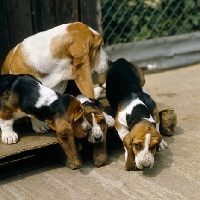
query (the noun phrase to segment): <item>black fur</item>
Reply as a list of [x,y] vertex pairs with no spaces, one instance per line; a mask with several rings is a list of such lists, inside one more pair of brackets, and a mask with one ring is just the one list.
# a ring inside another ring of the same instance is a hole
[[130,129],[134,126],[133,125],[139,122],[144,118],[150,118],[150,112],[151,114],[156,105],[152,98],[147,94],[143,92],[143,91],[139,83],[140,83],[140,76],[137,70],[133,65],[133,64],[122,58],[121,58],[112,63],[111,67],[108,70],[106,78],[106,96],[112,108],[116,111],[117,111],[118,107],[119,104],[123,105],[123,107],[128,105],[134,100],[137,98],[143,102],[145,104],[140,104],[136,106],[135,106],[131,112],[131,114],[126,116],[127,123]]
[[[48,106],[35,107],[36,102],[37,102],[40,95],[39,90],[39,86],[41,83],[39,80],[34,77],[30,75],[12,75],[10,74],[6,75],[1,75],[0,78],[0,105],[1,103],[0,109],[3,109],[4,103],[3,105],[2,101],[7,101],[1,97],[2,95],[5,91],[9,92],[9,94],[17,94],[18,96],[18,100],[19,100],[15,106],[16,102],[11,106],[18,108],[19,107],[27,114],[33,115],[34,116],[41,121],[54,119],[55,115],[59,116],[58,115],[62,116],[66,111],[69,104],[72,99],[72,96],[67,94],[63,94],[55,93],[58,97],[58,99],[56,100]],[[8,97],[9,99],[9,96],[5,96]]]

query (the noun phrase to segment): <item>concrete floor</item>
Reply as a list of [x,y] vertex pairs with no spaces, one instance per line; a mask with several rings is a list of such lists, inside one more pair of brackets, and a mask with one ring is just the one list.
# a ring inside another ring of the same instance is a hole
[[91,159],[86,159],[82,168],[74,171],[59,164],[54,164],[18,175],[0,182],[0,199],[4,200],[15,199],[25,200],[32,199],[37,199],[60,200],[64,199],[71,200],[79,199],[84,200],[108,200],[115,199],[119,200],[130,199],[171,199],[200,199],[200,112],[200,64],[188,67],[152,74],[146,74],[146,88],[156,102],[167,105],[172,106],[176,112],[178,121],[175,134],[170,137],[164,137],[170,148],[156,154],[154,168],[150,170],[142,171],[130,171],[128,172],[124,170],[124,151],[121,143],[114,144],[112,141],[108,141],[109,149],[109,161],[108,165],[100,168],[95,168]]

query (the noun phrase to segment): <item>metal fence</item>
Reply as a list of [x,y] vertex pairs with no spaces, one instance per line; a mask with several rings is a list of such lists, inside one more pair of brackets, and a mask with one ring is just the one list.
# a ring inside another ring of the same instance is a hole
[[200,0],[101,0],[101,8],[102,18],[101,22],[103,31],[104,42],[105,46],[113,44],[124,43],[144,40],[153,38],[177,35],[194,32],[200,30]]

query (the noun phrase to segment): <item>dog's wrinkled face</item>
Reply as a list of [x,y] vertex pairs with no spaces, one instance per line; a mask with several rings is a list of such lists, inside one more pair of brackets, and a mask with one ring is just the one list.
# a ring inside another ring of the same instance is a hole
[[86,102],[88,103],[84,104],[83,103],[85,112],[85,117],[90,124],[91,126],[91,128],[88,134],[88,141],[92,143],[97,143],[102,142],[104,138],[107,131],[108,126],[106,122],[106,120],[102,112],[101,112],[99,107],[93,104],[95,103],[92,102]]
[[137,168],[141,169],[145,169],[152,168],[154,163],[154,156],[156,152],[156,149],[159,145],[162,139],[162,137],[159,132],[157,132],[154,124],[153,123],[145,122],[141,122],[134,127],[129,134],[130,134],[131,144],[133,151],[135,155],[135,161]]

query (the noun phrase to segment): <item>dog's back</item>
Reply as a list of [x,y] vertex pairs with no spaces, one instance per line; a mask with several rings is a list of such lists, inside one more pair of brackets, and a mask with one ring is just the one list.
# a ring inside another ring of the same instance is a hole
[[142,89],[141,86],[143,86],[145,81],[142,73],[137,66],[136,66],[122,58],[112,63],[112,65],[107,72],[106,83],[106,96],[109,102],[114,109],[117,110],[118,103],[123,99],[129,99],[130,93],[134,93],[137,94],[142,93]]

